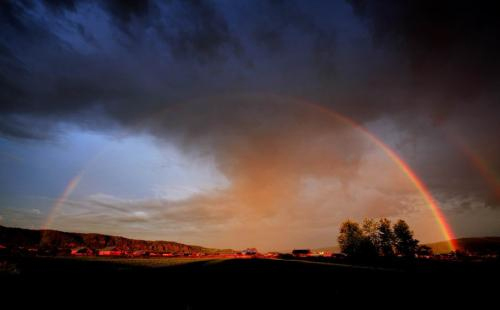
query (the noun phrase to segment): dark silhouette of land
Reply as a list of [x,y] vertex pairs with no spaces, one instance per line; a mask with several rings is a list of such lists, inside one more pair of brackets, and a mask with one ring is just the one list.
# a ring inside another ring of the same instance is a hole
[[[486,250],[487,256],[457,255],[427,259],[392,256],[370,258],[305,256],[286,254],[267,259],[263,254],[248,255],[238,254],[229,258],[214,248],[204,252],[205,248],[164,241],[142,241],[104,235],[25,230],[1,227],[0,241],[5,245],[0,251],[0,291],[4,302],[21,306],[25,303],[40,305],[67,307],[76,303],[99,308],[125,306],[151,307],[165,309],[283,309],[296,308],[300,305],[306,309],[331,308],[345,303],[356,306],[366,303],[372,305],[409,305],[426,307],[430,304],[449,306],[450,302],[472,301],[476,307],[482,302],[494,301],[499,290],[500,260],[493,253],[498,253],[495,238],[476,238],[460,243],[465,248]],[[100,254],[77,256],[68,251],[74,246],[102,247],[117,246],[122,253],[145,249],[154,253],[176,250],[181,254],[173,257],[95,256]]]
[[110,247],[115,247],[120,251],[124,252],[137,251],[145,251],[158,253],[199,254],[231,253],[234,250],[226,249],[214,249],[193,245],[189,245],[171,241],[153,241],[132,239],[119,236],[91,233],[66,232],[54,230],[39,230],[0,226],[0,245],[5,248],[4,251],[21,254],[24,252],[35,252],[38,254],[56,256],[67,255],[71,254],[71,250],[78,247],[86,247],[96,254],[99,249]]
[[186,309],[229,308],[253,308],[244,302],[266,304],[265,309],[273,307],[280,309],[304,303],[311,307],[329,305],[346,301],[359,303],[372,300],[376,303],[381,297],[393,300],[417,299],[448,301],[449,297],[485,300],[494,296],[499,286],[495,284],[500,274],[499,262],[475,264],[468,262],[435,262],[399,264],[397,268],[361,266],[304,260],[260,259],[256,258],[238,259],[146,258],[140,259],[83,257],[85,258],[25,256],[13,258],[3,257],[4,269],[12,269],[1,273],[0,278],[6,298],[22,299],[13,296],[36,296],[43,299],[55,294],[54,302],[70,302],[75,299],[92,299],[97,296],[104,296],[106,304],[114,305],[140,300],[142,304],[150,303],[168,305],[167,309],[174,308]]

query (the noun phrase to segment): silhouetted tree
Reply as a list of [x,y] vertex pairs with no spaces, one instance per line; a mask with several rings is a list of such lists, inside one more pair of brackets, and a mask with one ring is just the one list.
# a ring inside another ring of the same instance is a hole
[[421,256],[429,256],[433,255],[433,251],[432,248],[426,245],[419,245],[417,248],[417,254]]
[[418,253],[422,255],[431,255],[423,253],[432,253],[430,248],[423,246],[419,247],[419,241],[413,238],[413,234],[408,225],[404,220],[400,220],[391,227],[391,221],[385,218],[381,218],[378,222],[371,219],[365,219],[361,225],[356,222],[348,220],[341,224],[338,242],[342,252],[353,258],[360,259],[374,259],[378,256],[393,257],[396,253],[404,257],[414,257]]
[[379,240],[377,228],[377,223],[372,219],[364,219],[362,226],[363,237],[362,241],[360,245],[360,251],[359,256],[366,258],[376,258],[379,254]]
[[394,248],[395,238],[394,233],[392,229],[390,220],[383,218],[379,220],[377,227],[378,239],[378,244],[379,252],[382,256],[389,257],[394,256]]
[[369,219],[365,218],[362,224],[362,229],[364,236],[368,238],[373,245],[378,248],[379,240],[377,223],[372,219]]
[[362,243],[363,235],[362,231],[358,223],[348,220],[341,224],[340,231],[338,238],[338,243],[342,252],[352,257],[354,257],[358,255],[361,244]]
[[416,254],[417,248],[419,241],[413,238],[413,233],[410,229],[407,223],[403,220],[399,220],[394,226],[393,231],[394,229],[395,241],[395,246],[398,254],[407,257],[412,257]]
[[377,249],[371,238],[374,237],[373,232],[377,232],[373,228],[370,220],[365,221],[363,228],[356,222],[350,221],[348,220],[341,225],[338,241],[342,252],[353,258],[360,259],[374,259],[377,255]]

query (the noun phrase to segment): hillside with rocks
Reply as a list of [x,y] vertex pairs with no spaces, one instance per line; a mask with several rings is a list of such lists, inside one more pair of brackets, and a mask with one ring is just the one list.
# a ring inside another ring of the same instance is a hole
[[223,250],[207,248],[193,245],[189,245],[171,241],[152,241],[131,239],[123,237],[92,233],[81,233],[65,232],[53,230],[37,230],[0,226],[0,245],[10,249],[22,249],[43,250],[48,253],[50,252],[59,253],[77,247],[87,247],[91,249],[100,249],[108,247],[115,247],[123,251],[145,251],[162,253],[205,254],[230,253],[235,251],[228,249]]

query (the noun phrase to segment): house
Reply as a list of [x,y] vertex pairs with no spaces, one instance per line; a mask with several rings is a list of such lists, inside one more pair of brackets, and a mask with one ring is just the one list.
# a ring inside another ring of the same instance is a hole
[[93,251],[87,247],[78,247],[71,249],[71,255],[76,256],[86,256],[93,255]]
[[330,251],[320,251],[319,254],[324,257],[330,257],[332,256],[332,252]]
[[310,249],[294,249],[292,252],[292,254],[296,257],[307,257],[311,255],[312,253]]
[[136,250],[131,253],[131,256],[136,257],[144,257],[149,256],[149,252],[147,252],[144,250]]
[[99,250],[98,253],[99,256],[120,256],[124,255],[124,252],[122,250],[115,246],[111,246]]
[[269,252],[264,255],[264,256],[268,258],[276,258],[280,255],[279,254],[278,252]]
[[347,258],[347,255],[344,253],[333,253],[332,252],[331,257],[337,259],[342,260]]
[[256,248],[248,248],[242,251],[243,256],[244,255],[256,255],[258,253]]
[[256,248],[247,248],[249,249],[245,249],[242,251],[241,252],[242,255],[252,256],[253,255],[257,255],[257,253],[258,253]]

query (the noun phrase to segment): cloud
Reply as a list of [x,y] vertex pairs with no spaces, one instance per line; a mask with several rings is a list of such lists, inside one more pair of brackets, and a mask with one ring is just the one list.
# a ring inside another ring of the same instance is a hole
[[[390,183],[386,184],[376,171],[365,165],[374,148],[351,129],[293,98],[302,98],[336,110],[367,126],[400,153],[435,192],[456,195],[463,192],[472,193],[484,202],[488,197],[479,174],[446,136],[445,131],[464,137],[465,142],[487,160],[492,170],[498,170],[500,148],[495,142],[500,131],[498,94],[498,12],[486,4],[474,4],[464,1],[388,1],[313,2],[307,5],[297,1],[245,2],[228,4],[208,1],[171,1],[167,3],[144,1],[92,1],[2,2],[0,13],[0,132],[5,137],[23,139],[50,139],[57,135],[58,123],[75,123],[82,128],[103,131],[118,127],[129,133],[145,132],[155,136],[158,142],[175,143],[186,155],[207,154],[214,156],[217,167],[228,179],[233,194],[244,204],[271,217],[282,213],[281,206],[297,204],[296,194],[302,191],[304,179],[323,180],[334,175],[346,194],[364,173],[379,182],[377,188],[359,192],[371,199],[372,214],[381,214],[378,205],[404,205],[397,202],[399,191],[410,191]],[[168,215],[180,221],[199,214],[211,217],[199,201],[197,208]],[[122,216],[130,211],[122,205],[99,200],[96,205]],[[123,219],[140,222],[140,217],[129,216]],[[392,199],[386,195],[390,192],[398,192]]]
[[30,211],[34,214],[38,214],[37,215],[41,214],[41,211],[38,209],[35,208]]
[[[222,247],[245,247],[250,243],[265,249],[271,249],[279,243],[292,247],[302,243],[329,244],[336,233],[340,222],[347,218],[362,219],[366,217],[406,217],[427,208],[410,181],[384,153],[368,141],[360,132],[326,117],[319,117],[305,109],[298,109],[294,115],[282,115],[279,124],[281,131],[272,130],[277,136],[267,134],[266,127],[279,125],[262,123],[255,129],[254,136],[247,136],[234,145],[228,144],[217,148],[217,157],[223,161],[217,164],[230,182],[227,186],[191,194],[183,199],[150,198],[126,199],[106,194],[98,194],[74,201],[67,201],[54,218],[54,228],[88,231],[92,229],[102,232],[117,234],[127,233],[147,238],[177,240],[185,242]],[[434,239],[441,239],[440,232],[433,222],[427,229]],[[191,148],[198,143],[186,142],[186,153],[194,152]],[[301,121],[301,128],[293,128],[298,116]],[[217,145],[216,140],[209,145]]]

